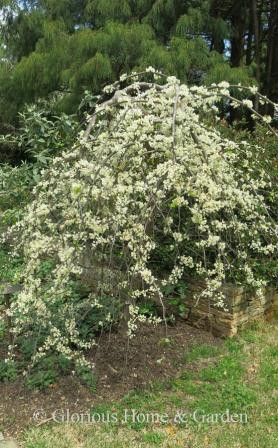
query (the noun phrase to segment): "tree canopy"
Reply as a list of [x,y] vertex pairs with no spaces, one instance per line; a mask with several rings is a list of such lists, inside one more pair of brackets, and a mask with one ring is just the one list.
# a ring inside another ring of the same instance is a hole
[[63,92],[57,103],[59,110],[70,112],[75,110],[85,90],[98,94],[104,85],[133,70],[139,71],[151,65],[167,74],[175,75],[188,84],[219,82],[224,79],[248,84],[256,83],[265,94],[273,99],[277,99],[277,78],[278,26],[277,22],[278,0],[246,0],[234,1],[204,0],[59,0],[1,0],[1,28],[0,101],[0,118],[3,123],[15,123],[17,112],[27,103],[33,102],[54,92]]

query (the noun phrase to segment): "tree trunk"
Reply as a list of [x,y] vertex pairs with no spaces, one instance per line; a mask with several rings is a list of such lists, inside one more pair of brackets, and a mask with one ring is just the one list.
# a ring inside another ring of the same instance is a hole
[[[211,46],[211,50],[217,51],[218,53],[223,54],[225,49],[224,40],[218,36],[216,32],[212,37]],[[221,11],[221,2],[218,1],[220,0],[217,0],[211,3],[210,16],[214,18],[215,19],[219,19],[223,18],[222,15],[223,11]]]
[[[270,11],[268,25],[267,50],[266,67],[266,71],[264,88],[264,92],[266,96],[277,100],[277,94],[275,98],[275,84],[277,91],[277,87],[278,79],[277,81],[278,69],[277,64],[278,40],[278,0],[271,0],[270,5]],[[266,112],[269,114],[273,113],[273,108],[266,107]]]
[[247,14],[246,13],[245,2],[243,1],[238,3],[238,8],[235,8],[231,17],[231,21],[233,29],[233,34],[231,40],[231,67],[240,67],[244,51],[244,42],[246,23],[246,18]]
[[247,39],[246,58],[246,65],[249,66],[252,62],[252,56],[253,38],[253,23],[251,11],[251,7],[250,9],[249,22],[249,26]]
[[[255,51],[256,73],[256,78],[258,85],[259,88],[260,86],[260,81],[261,77],[260,72],[260,63],[261,65],[260,56],[260,34],[259,25],[257,5],[257,0],[252,0],[252,12],[254,28],[254,35]],[[255,106],[254,107],[256,111],[258,111],[259,105],[258,101],[258,97],[256,96],[255,102]]]

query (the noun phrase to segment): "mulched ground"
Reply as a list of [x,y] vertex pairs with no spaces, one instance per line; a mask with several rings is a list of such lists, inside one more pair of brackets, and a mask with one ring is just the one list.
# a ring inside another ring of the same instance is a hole
[[97,389],[94,395],[73,376],[64,377],[46,391],[30,391],[25,388],[20,380],[12,384],[0,384],[0,430],[7,436],[15,437],[25,428],[34,423],[33,414],[39,410],[40,418],[48,417],[56,409],[69,409],[70,413],[86,411],[97,404],[118,400],[133,389],[146,387],[152,380],[165,380],[178,376],[179,370],[185,368],[182,358],[194,345],[208,343],[221,344],[220,340],[208,333],[189,326],[184,322],[178,322],[173,326],[169,326],[167,336],[172,341],[171,345],[163,345],[163,340],[166,336],[164,324],[155,327],[143,324],[137,332],[137,336],[131,340],[128,347],[125,334],[120,331],[110,334],[104,334],[100,339],[98,349],[91,352],[89,357],[95,362],[96,367]]

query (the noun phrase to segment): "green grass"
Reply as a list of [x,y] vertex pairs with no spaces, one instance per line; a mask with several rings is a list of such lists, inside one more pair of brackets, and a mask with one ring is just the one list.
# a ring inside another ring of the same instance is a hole
[[[207,345],[197,346],[184,356],[184,370],[173,380],[163,383],[158,380],[150,385],[148,389],[132,391],[116,403],[105,403],[94,408],[91,412],[116,412],[120,421],[112,424],[50,424],[44,427],[29,429],[20,440],[24,448],[87,448],[91,447],[106,448],[147,448],[151,447],[174,448],[198,448],[202,447],[217,448],[276,448],[278,436],[278,382],[278,356],[277,343],[278,329],[277,322],[270,324],[255,324],[233,339],[224,340],[218,347]],[[170,420],[161,423],[140,421],[132,422],[122,422],[125,409],[139,413],[149,413],[168,414]],[[220,420],[213,423],[210,419],[211,414],[223,414],[227,409],[234,414],[247,414],[247,420],[240,423],[225,423]],[[179,410],[186,418],[178,423],[172,420]],[[198,418],[194,418],[194,411]]]
[[219,347],[212,346],[205,344],[195,347],[188,353],[183,358],[185,362],[192,362],[202,358],[207,358],[214,357],[218,355],[220,351]]

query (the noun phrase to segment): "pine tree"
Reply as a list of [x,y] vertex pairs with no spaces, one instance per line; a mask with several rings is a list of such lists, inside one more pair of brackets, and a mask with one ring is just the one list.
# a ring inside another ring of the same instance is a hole
[[17,113],[24,105],[57,91],[64,92],[59,108],[69,111],[75,110],[85,90],[90,90],[97,94],[103,85],[116,79],[123,73],[151,65],[170,74],[175,74],[183,81],[190,83],[208,83],[220,81],[225,79],[234,83],[253,83],[256,78],[267,94],[274,97],[277,93],[277,0],[256,0],[254,10],[254,0],[79,0],[2,0],[2,17],[1,31],[3,43],[0,70],[0,117],[5,121],[14,121]]

